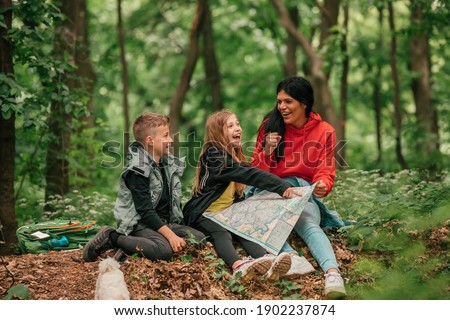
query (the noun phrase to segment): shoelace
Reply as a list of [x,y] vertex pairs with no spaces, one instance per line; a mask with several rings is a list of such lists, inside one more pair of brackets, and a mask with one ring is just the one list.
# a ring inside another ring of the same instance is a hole
[[342,282],[340,274],[336,273],[330,273],[325,275],[327,279],[330,283],[340,283]]

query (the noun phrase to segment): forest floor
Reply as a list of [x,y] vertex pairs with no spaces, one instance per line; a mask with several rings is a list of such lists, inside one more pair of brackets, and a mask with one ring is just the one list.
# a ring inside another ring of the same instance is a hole
[[[316,272],[294,279],[269,282],[262,279],[253,279],[243,284],[238,281],[234,281],[227,269],[211,248],[196,250],[192,247],[188,247],[184,252],[177,254],[171,262],[152,262],[144,258],[128,257],[121,265],[130,294],[131,298],[135,300],[155,299],[168,300],[191,299],[198,300],[203,299],[226,300],[241,299],[270,300],[287,298],[291,299],[295,298],[316,300],[325,299],[323,293],[324,279],[314,259],[310,256],[306,246],[301,241],[296,243],[296,247],[302,250],[305,256],[316,268]],[[82,249],[67,251],[54,251],[42,254],[27,254],[2,257],[0,268],[0,299],[4,298],[8,289],[13,285],[24,284],[29,290],[31,299],[38,300],[87,300],[94,299],[95,286],[98,273],[98,261],[93,263],[85,263],[82,258]],[[347,269],[356,256],[349,251],[340,235],[335,234],[332,243],[339,263],[345,276]],[[111,251],[103,253],[102,257],[111,256],[115,253]]]

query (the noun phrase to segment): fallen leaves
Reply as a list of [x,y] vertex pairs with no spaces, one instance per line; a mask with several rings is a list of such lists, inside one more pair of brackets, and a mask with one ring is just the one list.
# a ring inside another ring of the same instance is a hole
[[[306,257],[316,268],[316,272],[291,281],[289,287],[296,288],[288,291],[285,285],[278,283],[268,282],[263,279],[257,279],[247,282],[242,292],[232,292],[229,286],[231,277],[227,270],[219,270],[220,263],[211,247],[200,250],[188,249],[174,257],[174,261],[168,262],[163,261],[153,262],[147,259],[129,257],[121,266],[132,299],[139,300],[155,299],[164,300],[232,300],[236,299],[275,300],[286,298],[323,299],[323,275],[303,242],[296,240],[293,246],[304,252]],[[14,277],[14,285],[23,284],[29,289],[31,299],[40,300],[57,300],[61,299],[80,300],[93,299],[98,271],[98,261],[94,263],[83,262],[81,249],[69,251],[55,251],[42,254],[31,254],[3,257],[6,266],[0,264],[0,298],[4,298],[13,280],[4,267],[11,271]],[[340,266],[343,272],[354,259],[355,255],[347,249],[344,242],[336,238],[332,242]],[[115,253],[111,251],[105,253],[103,257],[111,256]]]

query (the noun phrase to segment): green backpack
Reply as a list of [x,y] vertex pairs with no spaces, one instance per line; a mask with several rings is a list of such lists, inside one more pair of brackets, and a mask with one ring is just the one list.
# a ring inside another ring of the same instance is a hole
[[100,228],[96,225],[96,221],[83,221],[61,220],[54,220],[56,221],[41,222],[23,226],[18,228],[16,232],[19,248],[22,254],[29,253],[43,253],[52,250],[66,250],[82,248],[86,243],[94,237]]

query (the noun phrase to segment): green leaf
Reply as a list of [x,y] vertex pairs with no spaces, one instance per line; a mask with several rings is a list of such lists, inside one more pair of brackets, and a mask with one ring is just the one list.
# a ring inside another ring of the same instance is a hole
[[192,262],[193,258],[191,255],[185,255],[187,256],[183,256],[182,255],[181,260],[187,262]]
[[64,109],[65,107],[65,112],[68,113],[70,113],[72,110],[72,104],[68,103],[66,103]]
[[30,295],[29,290],[25,285],[21,284],[18,285],[13,287],[11,287],[8,291],[8,295],[3,299],[6,300],[19,299],[24,300],[28,300],[30,299]]

